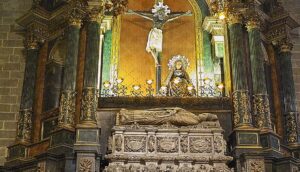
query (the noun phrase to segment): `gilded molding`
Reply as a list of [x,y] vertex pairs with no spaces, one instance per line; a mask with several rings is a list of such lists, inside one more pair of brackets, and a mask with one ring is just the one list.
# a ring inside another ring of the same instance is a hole
[[270,116],[271,116],[270,111],[270,107],[269,102],[268,95],[260,94],[255,94],[257,95],[253,95],[253,108],[254,124],[256,128],[262,129],[264,128],[272,130],[272,128]]
[[18,142],[25,143],[29,143],[31,142],[32,134],[32,113],[33,113],[31,109],[22,109],[21,111],[20,109],[19,115],[17,128],[17,132],[16,141]]
[[85,123],[96,124],[96,119],[95,115],[97,108],[99,93],[98,89],[97,89],[94,87],[85,87],[83,90],[82,102],[81,111],[80,121],[83,125]]
[[250,106],[250,102],[249,95],[247,90],[237,90],[232,93],[233,109],[233,120],[234,126],[235,128],[241,126],[251,126],[251,119]]
[[75,107],[76,95],[76,91],[66,90],[62,92],[62,93],[60,101],[59,113],[58,120],[58,127],[65,128],[73,128],[74,126]]
[[287,141],[289,144],[296,143],[298,141],[297,126],[296,116],[298,115],[298,112],[289,112],[285,114],[286,122],[286,127],[285,125],[286,129]]

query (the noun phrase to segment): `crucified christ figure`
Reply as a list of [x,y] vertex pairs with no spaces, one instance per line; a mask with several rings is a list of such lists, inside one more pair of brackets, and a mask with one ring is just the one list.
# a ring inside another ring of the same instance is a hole
[[162,32],[163,27],[166,23],[174,20],[179,18],[183,16],[190,16],[192,15],[191,11],[183,12],[177,12],[171,13],[171,12],[167,5],[164,5],[163,2],[158,2],[158,3],[154,5],[154,7],[151,12],[147,12],[128,10],[127,14],[133,14],[144,18],[153,22],[153,26],[149,33],[148,38],[146,49],[146,51],[152,55],[155,61],[156,69],[156,90],[157,92],[160,88],[161,84],[161,55],[162,51],[163,35],[163,30]]

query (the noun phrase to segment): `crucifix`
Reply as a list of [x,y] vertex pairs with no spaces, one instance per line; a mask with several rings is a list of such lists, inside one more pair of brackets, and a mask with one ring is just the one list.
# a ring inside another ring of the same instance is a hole
[[156,91],[158,94],[161,86],[161,62],[162,54],[163,34],[163,30],[162,32],[163,27],[166,23],[177,19],[183,16],[190,16],[192,15],[191,11],[183,12],[173,12],[172,14],[168,6],[163,4],[162,0],[159,1],[159,2],[155,4],[151,12],[138,11],[128,10],[127,14],[131,14],[136,15],[153,22],[153,26],[149,33],[148,38],[146,49],[146,51],[152,55],[154,59],[155,63],[156,71]]

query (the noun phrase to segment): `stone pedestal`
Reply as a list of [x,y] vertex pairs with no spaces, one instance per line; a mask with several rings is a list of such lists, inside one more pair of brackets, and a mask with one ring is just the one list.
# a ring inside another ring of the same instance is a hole
[[25,159],[27,155],[27,147],[28,145],[22,143],[18,143],[14,145],[8,147],[8,155],[7,159],[8,163],[9,161],[20,160]]
[[262,148],[260,143],[260,139],[259,135],[260,131],[261,130],[250,127],[245,126],[247,127],[243,127],[235,128],[234,130],[230,136],[230,140],[232,141],[232,153],[236,156],[234,157],[239,157],[242,153],[256,151],[260,151]]
[[278,157],[282,156],[282,153],[280,151],[280,139],[281,139],[279,135],[278,135],[272,131],[262,131],[260,135],[261,145],[263,147],[263,151],[271,155],[272,156]]
[[52,133],[50,137],[50,146],[48,150],[48,152],[50,152],[58,155],[63,154],[67,154],[72,152],[75,139],[75,134],[73,130],[65,129],[66,128],[61,128],[53,132]]
[[76,168],[76,172],[89,171],[94,171],[98,172],[100,169],[100,161],[96,161],[96,159],[98,159],[100,152],[100,144],[99,140],[100,136],[100,129],[96,127],[85,128],[87,126],[77,125],[76,130],[76,141],[74,145],[74,151],[76,152],[77,156]]
[[135,124],[131,125],[122,125],[113,127],[113,134],[110,145],[112,153],[106,156],[110,161],[110,165],[104,170],[107,172],[114,172],[119,170],[137,171],[135,170],[156,171],[208,171],[212,170],[217,171],[230,171],[226,164],[229,161],[233,158],[225,155],[226,147],[226,143],[223,137],[223,131],[218,122],[204,122],[196,126],[176,127],[168,124],[159,126],[147,125],[139,125]]

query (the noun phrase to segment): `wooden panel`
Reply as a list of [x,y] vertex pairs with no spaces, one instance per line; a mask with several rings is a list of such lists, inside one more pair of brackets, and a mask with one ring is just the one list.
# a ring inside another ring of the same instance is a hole
[[45,140],[45,141],[40,142],[30,146],[28,149],[28,156],[31,157],[44,153],[48,150],[50,143],[50,141],[49,140]]
[[81,29],[80,36],[79,49],[78,58],[77,75],[76,92],[77,92],[76,103],[75,121],[75,124],[77,124],[79,120],[80,112],[81,100],[83,84],[84,70],[84,66],[86,43],[86,29],[85,27]]
[[45,42],[40,50],[39,57],[37,72],[37,76],[35,90],[35,100],[34,111],[33,130],[33,140],[34,142],[38,142],[40,140],[41,132],[41,116],[43,105],[43,94],[44,86],[45,74],[45,70],[48,52],[48,42]]
[[275,113],[275,119],[276,133],[283,137],[284,133],[283,128],[283,123],[281,107],[281,102],[280,97],[281,97],[280,93],[280,89],[278,84],[280,83],[277,72],[277,68],[276,59],[275,61],[276,55],[273,47],[270,43],[267,48],[267,52],[269,57],[269,61],[271,66],[271,75],[273,90],[273,97]]

